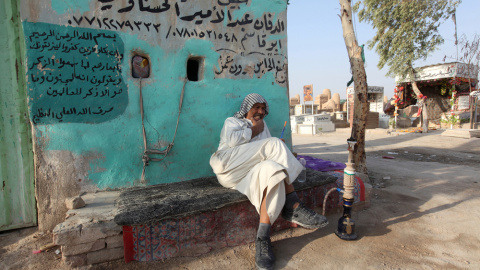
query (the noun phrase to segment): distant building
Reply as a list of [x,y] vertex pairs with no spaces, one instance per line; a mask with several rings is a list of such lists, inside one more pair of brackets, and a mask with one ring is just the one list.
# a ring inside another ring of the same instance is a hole
[[[369,114],[367,117],[367,128],[388,128],[388,124],[389,116],[383,112],[384,104],[383,102],[384,98],[384,87],[380,86],[368,86],[367,91],[369,106]],[[353,86],[349,86],[351,87],[347,87],[347,108],[349,123],[352,124],[353,115],[354,109],[354,95],[355,91]]]

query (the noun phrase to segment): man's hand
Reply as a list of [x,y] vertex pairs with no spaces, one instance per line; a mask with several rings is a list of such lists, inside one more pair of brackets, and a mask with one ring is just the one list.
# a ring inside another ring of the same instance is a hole
[[259,134],[264,130],[264,123],[263,119],[257,119],[253,118],[251,119],[253,126],[251,127],[252,133],[252,137],[250,138],[253,138]]

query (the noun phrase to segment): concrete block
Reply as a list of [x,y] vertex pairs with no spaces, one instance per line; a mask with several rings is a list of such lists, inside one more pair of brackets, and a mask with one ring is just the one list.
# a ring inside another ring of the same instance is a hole
[[119,248],[105,249],[104,249],[88,253],[87,256],[87,263],[90,264],[95,264],[110,261],[116,260],[120,259],[124,257],[124,248],[122,247],[117,247]]
[[81,208],[85,206],[85,202],[82,198],[81,196],[78,196],[74,197],[66,198],[65,201],[66,206],[69,210]]
[[336,125],[331,122],[319,122],[316,124],[305,124],[297,125],[298,127],[298,134],[304,134],[313,135],[318,134],[322,132],[326,132],[335,131],[335,126]]
[[388,128],[390,117],[389,115],[382,113],[380,113],[379,116],[379,127],[382,128]]
[[305,120],[305,115],[294,115],[290,116],[290,122],[292,126],[299,124],[302,124]]
[[346,121],[347,119],[347,112],[345,111],[338,111],[334,113],[335,115],[335,120],[342,121]]
[[63,256],[68,256],[77,255],[106,248],[106,243],[105,239],[102,238],[97,240],[93,242],[85,243],[77,245],[66,245],[61,247]]
[[65,264],[73,268],[75,268],[81,266],[87,265],[87,254],[80,254],[82,255],[68,256],[63,256],[62,258]]
[[480,137],[480,130],[466,129],[448,129],[441,133],[442,136],[456,137],[469,139],[473,137]]
[[315,115],[309,115],[305,116],[303,124],[316,124],[322,122],[330,122],[331,120],[331,116],[328,114],[319,114]]
[[335,131],[335,125],[331,122],[320,122],[316,124],[315,125],[315,134],[318,134],[322,132],[328,132]]
[[108,248],[123,247],[124,245],[123,239],[123,235],[121,234],[120,234],[119,235],[107,237],[105,240],[106,244],[107,249]]
[[[53,242],[57,245],[76,245],[70,241],[80,237],[81,232],[83,225],[92,222],[92,219],[88,218],[82,218],[80,219],[75,219],[75,223],[72,219],[65,222],[56,225],[53,231]],[[90,242],[91,241],[86,241],[83,243]]]
[[105,221],[101,222],[91,221],[85,222],[85,219],[73,219],[72,221],[68,220],[56,226],[53,232],[54,243],[58,245],[76,245],[95,241],[99,239],[105,238],[109,236],[114,236],[120,234],[123,228],[112,221]]

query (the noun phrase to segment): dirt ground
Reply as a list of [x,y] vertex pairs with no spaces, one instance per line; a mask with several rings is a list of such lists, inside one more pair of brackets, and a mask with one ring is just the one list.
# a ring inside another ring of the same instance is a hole
[[[480,187],[480,142],[479,138],[466,139],[441,136],[441,129],[427,134],[406,134],[397,136],[380,132],[368,132],[366,149],[370,180],[373,185],[370,208],[354,212],[358,239],[354,241],[341,241],[334,233],[340,213],[328,216],[330,223],[326,228],[312,231],[300,228],[286,230],[274,234],[272,238],[277,261],[274,269],[480,269]],[[51,234],[37,232],[36,227],[0,233],[0,269],[68,269],[54,250],[33,255],[31,251],[51,242]],[[150,263],[131,262],[126,265],[122,260],[81,268],[91,269],[254,269],[254,244],[222,249],[197,257],[185,257]],[[294,150],[300,154],[344,163],[347,157],[346,140],[349,136],[349,132],[340,131],[313,136],[301,135],[294,136]]]

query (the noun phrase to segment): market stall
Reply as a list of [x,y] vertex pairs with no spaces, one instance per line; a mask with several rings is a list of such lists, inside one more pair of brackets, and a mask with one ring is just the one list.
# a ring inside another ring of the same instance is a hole
[[404,109],[412,105],[419,105],[418,103],[424,102],[426,106],[419,106],[418,113],[418,117],[422,112],[422,110],[426,110],[427,119],[430,127],[452,127],[464,122],[469,122],[470,118],[470,111],[475,109],[473,105],[475,102],[469,94],[473,91],[478,90],[478,66],[470,65],[463,63],[454,62],[449,63],[426,66],[415,69],[414,76],[414,80],[422,94],[418,97],[413,90],[411,81],[408,77],[402,80],[397,77],[397,85],[392,103],[396,107],[395,116],[399,116],[399,110]]

